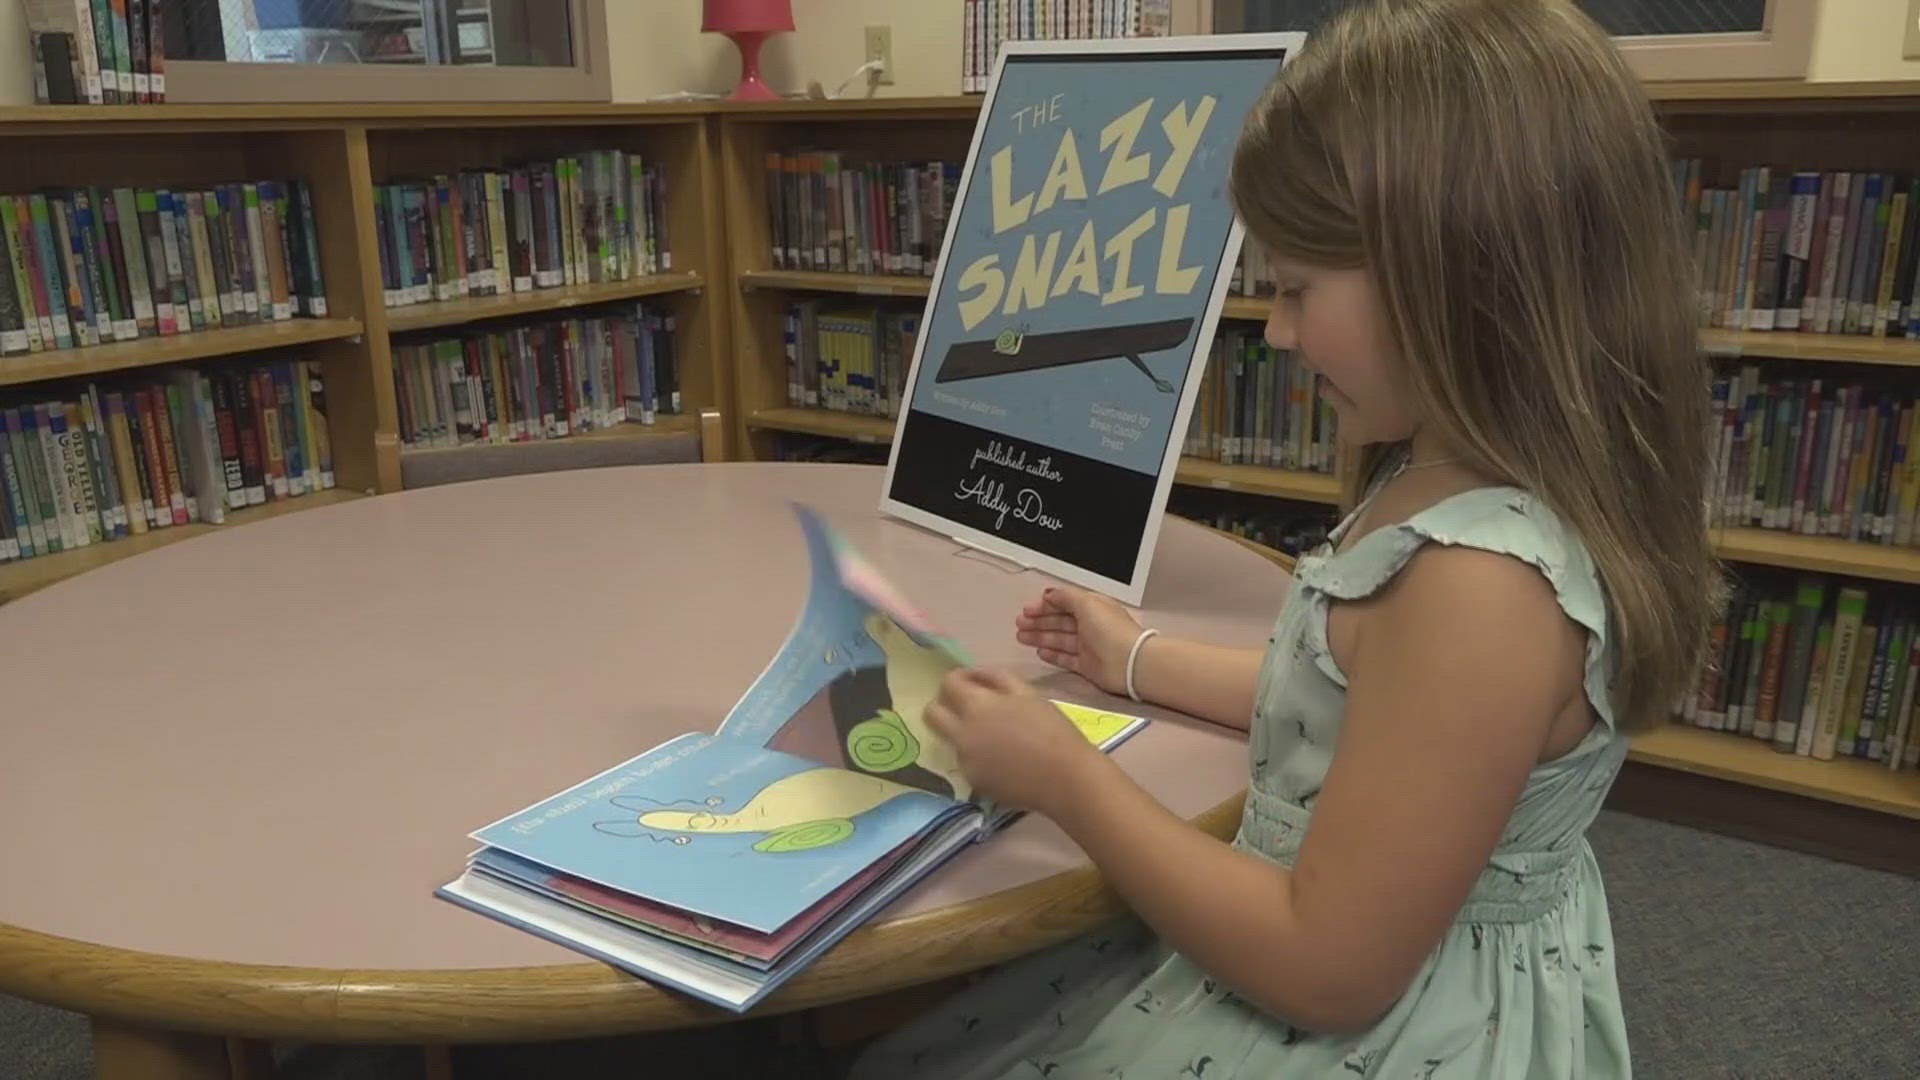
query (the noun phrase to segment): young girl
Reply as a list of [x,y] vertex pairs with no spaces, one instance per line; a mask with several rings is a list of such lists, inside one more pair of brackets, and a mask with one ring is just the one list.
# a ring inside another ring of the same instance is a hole
[[1265,335],[1320,375],[1346,441],[1363,449],[1368,494],[1321,551],[1302,559],[1265,655],[1148,635],[1120,605],[1073,588],[1052,588],[1017,617],[1017,639],[1099,686],[1250,731],[1251,777],[1238,837],[1224,844],[1183,824],[1080,738],[1031,688],[1001,673],[960,673],[927,712],[980,792],[1049,816],[1081,845],[1138,918],[1013,965],[872,1048],[855,1073],[887,1080],[950,1078],[1614,1078],[1631,1072],[1602,880],[1584,836],[1624,758],[1627,732],[1658,724],[1695,675],[1720,585],[1705,531],[1707,369],[1695,346],[1687,262],[1661,135],[1640,86],[1604,35],[1567,3],[1548,0],[1361,0],[1314,35],[1249,118],[1232,166],[1231,194],[1254,242],[1272,254],[1280,284]]

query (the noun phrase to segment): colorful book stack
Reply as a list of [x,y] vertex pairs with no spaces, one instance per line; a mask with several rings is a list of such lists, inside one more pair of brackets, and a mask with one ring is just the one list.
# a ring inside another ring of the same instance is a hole
[[221,365],[207,370],[173,369],[36,397],[0,409],[0,561],[29,558],[194,522],[220,523],[230,511],[334,487],[332,443],[327,421],[325,389],[318,363],[281,360]]
[[1920,681],[1920,640],[1915,640],[1920,608],[1909,593],[1889,588],[1871,587],[1809,574],[1793,585],[1741,583],[1714,635],[1710,669],[1677,712],[1685,722],[1704,728],[1750,735],[1782,751],[1823,760],[1851,757],[1882,763],[1893,769],[1920,768],[1920,730],[1912,721],[1915,693]]
[[478,169],[416,181],[401,180],[377,186],[375,204],[385,301],[387,307],[568,286],[620,282],[673,269],[666,233],[665,184],[663,172],[627,150],[599,150],[500,169]]
[[595,312],[398,343],[393,346],[393,371],[404,448],[445,447],[561,438],[629,422],[654,424],[657,414],[680,412],[674,313],[635,302]]
[[1719,437],[1717,523],[1723,526],[1765,528],[1886,545],[1914,546],[1916,508],[1920,506],[1920,470],[1914,459],[1915,426],[1920,420],[1913,391],[1852,379],[1792,377],[1749,364],[1716,376],[1713,386],[1715,420]]
[[985,92],[1001,44],[1008,41],[1105,39],[1166,36],[1172,33],[1172,0],[963,0],[962,61],[962,93]]
[[1231,330],[1217,334],[1189,424],[1183,454],[1229,464],[1259,465],[1298,471],[1332,472],[1336,455],[1335,418],[1330,406],[1319,393],[1319,377],[1263,342],[1258,335]]
[[1916,310],[1916,266],[1920,264],[1920,177],[1890,172],[1797,170],[1773,164],[1743,168],[1734,187],[1704,186],[1700,159],[1683,159],[1673,162],[1674,180],[1692,236],[1701,326],[1746,330],[1771,330],[1892,337],[1920,337],[1920,310]]
[[0,353],[13,354],[74,347],[327,314],[311,195],[301,181],[258,181],[189,188],[70,188],[0,196],[0,237],[6,252],[0,260]]
[[887,417],[898,417],[921,316],[918,310],[890,310],[874,305],[831,304],[812,298],[792,302],[786,317],[784,335],[788,373],[789,404]]
[[960,171],[959,162],[882,162],[857,159],[849,152],[804,151],[768,152],[766,162],[773,265],[776,269],[891,275],[931,276],[940,253],[949,213],[955,201]]
[[166,102],[165,28],[172,0],[22,0],[33,68],[35,100],[37,104],[145,104]]

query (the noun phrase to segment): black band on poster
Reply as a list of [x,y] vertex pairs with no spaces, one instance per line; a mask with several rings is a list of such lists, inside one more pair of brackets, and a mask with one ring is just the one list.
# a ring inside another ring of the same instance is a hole
[[893,500],[1119,582],[1130,580],[1153,502],[1156,482],[1152,476],[915,410],[904,423],[889,496]]

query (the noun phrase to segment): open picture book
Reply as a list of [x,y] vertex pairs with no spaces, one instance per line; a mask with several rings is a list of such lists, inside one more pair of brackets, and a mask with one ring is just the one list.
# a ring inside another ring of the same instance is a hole
[[[950,746],[927,726],[922,714],[948,671],[971,663],[961,646],[938,631],[813,510],[795,506],[811,559],[806,605],[781,650],[713,733],[685,733],[470,834],[480,844],[461,875],[434,895],[728,1009],[745,1011],[964,847],[998,830],[1015,815],[974,797]],[[1093,744],[1108,751],[1146,725],[1146,719],[1055,701]]]

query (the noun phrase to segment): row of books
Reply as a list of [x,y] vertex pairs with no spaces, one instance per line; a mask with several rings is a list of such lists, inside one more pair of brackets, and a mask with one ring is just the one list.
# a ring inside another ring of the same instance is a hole
[[962,93],[985,92],[1001,44],[1006,41],[1103,39],[1166,36],[1172,32],[1172,0],[964,0],[962,43]]
[[1710,667],[1677,713],[1687,724],[1749,735],[1781,751],[1823,760],[1850,756],[1908,770],[1920,766],[1920,726],[1913,724],[1914,694],[1920,686],[1920,605],[1909,592],[1883,587],[1870,588],[1812,573],[1792,582],[1742,582],[1714,634]]
[[229,511],[334,487],[332,441],[328,426],[324,383],[318,363],[276,360],[224,364],[209,370],[182,368],[116,381],[0,409],[0,561],[31,558],[195,522],[221,523]]
[[36,104],[142,104],[166,102],[165,27],[171,0],[27,0],[24,6],[33,69]]
[[611,148],[497,169],[476,169],[378,185],[375,205],[385,300],[387,307],[566,286],[624,281],[670,270],[664,173],[635,153]]
[[1716,502],[1717,522],[1724,526],[1758,527],[1886,545],[1914,546],[1916,509],[1920,509],[1920,463],[1915,462],[1915,428],[1920,416],[1911,387],[1890,388],[1856,380],[1789,377],[1749,364],[1716,374],[1713,387],[1720,485]]
[[783,338],[787,362],[789,404],[886,417],[898,417],[921,317],[918,310],[889,309],[877,304],[830,303],[813,297],[791,303],[784,319]]
[[777,269],[924,276],[932,276],[956,195],[960,163],[941,161],[895,162],[860,160],[850,152],[827,150],[768,151],[765,163],[773,265]]
[[1231,496],[1199,489],[1175,488],[1169,500],[1168,513],[1219,529],[1296,557],[1310,552],[1324,543],[1336,523],[1336,514],[1328,507]]
[[1255,334],[1229,330],[1216,335],[1189,422],[1182,453],[1227,464],[1258,465],[1300,471],[1331,472],[1335,466],[1337,438],[1334,413],[1320,392],[1321,379],[1287,354],[1274,350]]
[[1886,172],[1814,171],[1763,165],[1740,169],[1735,187],[1706,187],[1699,158],[1674,161],[1674,178],[1692,234],[1700,326],[1890,337],[1920,337],[1916,268],[1919,264],[1920,177]]
[[681,407],[673,311],[634,302],[603,310],[396,343],[393,349],[393,372],[403,448],[422,448],[563,438],[628,422],[652,424],[660,413],[678,413]]
[[257,181],[188,188],[70,188],[0,196],[0,239],[6,254],[0,261],[0,355],[34,352],[327,314],[311,195],[301,181]]

